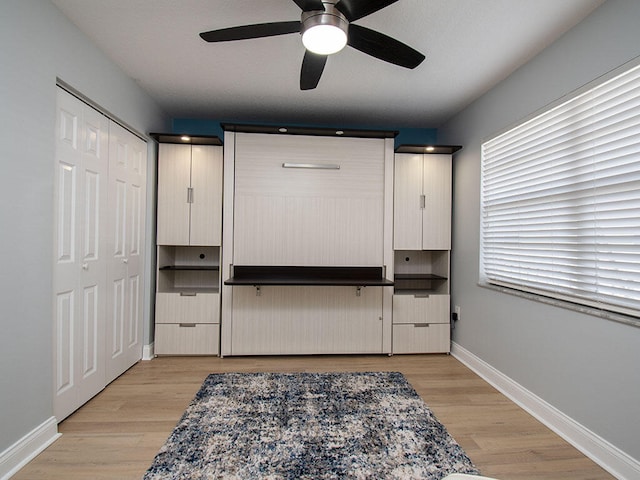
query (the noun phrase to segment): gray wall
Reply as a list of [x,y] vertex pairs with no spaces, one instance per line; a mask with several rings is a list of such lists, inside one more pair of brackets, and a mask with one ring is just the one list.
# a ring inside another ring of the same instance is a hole
[[452,304],[461,306],[461,318],[454,332],[454,341],[609,442],[636,459],[640,459],[640,328],[614,322],[483,288],[478,286],[480,171],[480,147],[482,140],[635,57],[640,55],[640,3],[636,0],[609,0],[584,21],[531,61],[439,129],[438,142],[444,144],[460,144],[465,147],[454,158],[454,221],[452,267]]
[[[47,0],[0,0],[0,161],[0,229],[0,306],[0,453],[52,415],[52,262],[54,137],[56,93],[56,77],[60,78],[140,132],[168,130],[169,122],[155,103],[108,59]],[[150,142],[149,161],[153,161],[155,147]]]

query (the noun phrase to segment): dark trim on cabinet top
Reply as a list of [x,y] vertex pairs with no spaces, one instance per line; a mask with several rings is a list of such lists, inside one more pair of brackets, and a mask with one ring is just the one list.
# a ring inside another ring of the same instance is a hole
[[273,285],[288,286],[393,286],[394,282],[383,277],[383,267],[349,267],[299,266],[234,266],[232,277],[224,281],[224,285],[247,286]]
[[462,146],[448,145],[410,145],[400,145],[395,149],[395,153],[403,153],[426,154],[452,154],[462,149]]
[[[185,134],[155,133],[149,133],[150,136],[160,143],[180,144],[203,145],[223,146],[221,139],[217,136],[199,135],[194,136]],[[184,139],[188,136],[188,140]]]
[[223,130],[227,131],[245,133],[278,134],[317,136],[342,137],[371,138],[394,138],[398,135],[399,131],[376,130],[328,128],[293,126],[272,126],[244,124],[233,124],[221,123]]

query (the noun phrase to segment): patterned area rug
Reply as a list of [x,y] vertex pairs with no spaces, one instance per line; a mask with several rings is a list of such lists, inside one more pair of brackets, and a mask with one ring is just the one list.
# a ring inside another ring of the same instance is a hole
[[210,374],[145,475],[143,480],[172,479],[405,479],[438,480],[453,472],[475,474],[479,473],[467,456],[420,398],[400,372],[375,372],[374,373]]

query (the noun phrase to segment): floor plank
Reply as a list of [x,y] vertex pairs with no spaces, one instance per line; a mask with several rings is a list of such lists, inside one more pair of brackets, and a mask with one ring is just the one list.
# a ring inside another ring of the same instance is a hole
[[219,372],[262,372],[401,371],[484,475],[509,480],[609,480],[613,477],[480,378],[450,355],[398,355],[393,356],[310,356],[286,357],[160,357],[151,361],[138,363],[58,426],[63,436],[16,474],[14,480],[140,479],[208,374]]

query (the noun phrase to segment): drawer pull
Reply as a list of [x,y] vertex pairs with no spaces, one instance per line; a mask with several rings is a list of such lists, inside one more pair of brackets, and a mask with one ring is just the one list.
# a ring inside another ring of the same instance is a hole
[[192,328],[196,327],[196,324],[194,323],[180,323],[179,326],[181,328]]
[[430,326],[430,324],[428,323],[415,323],[413,324],[415,328],[425,328]]
[[180,296],[184,296],[195,297],[197,294],[194,292],[180,292]]
[[431,296],[428,294],[414,294],[414,298],[428,298]]

